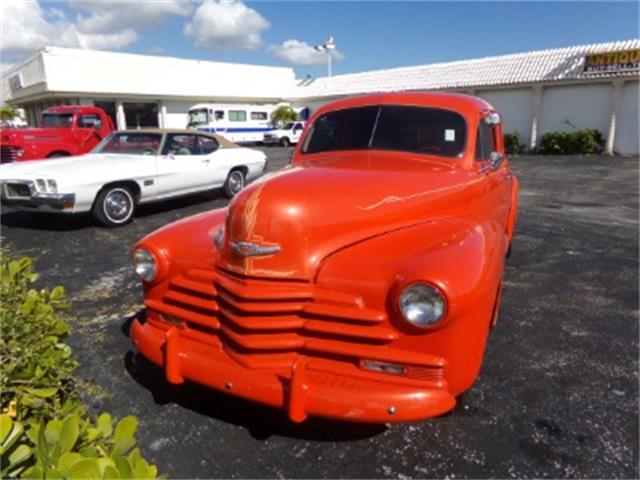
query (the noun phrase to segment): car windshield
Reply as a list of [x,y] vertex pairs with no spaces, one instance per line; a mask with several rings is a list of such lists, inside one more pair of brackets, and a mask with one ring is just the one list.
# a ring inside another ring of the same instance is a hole
[[285,125],[284,125],[283,129],[285,130],[289,130],[293,129],[294,125],[294,123],[292,122],[290,122]]
[[408,106],[383,105],[347,109],[330,112],[319,117],[312,125],[303,146],[302,153],[316,153],[343,150],[383,150],[427,154],[455,158],[461,156],[464,151],[466,142],[466,122],[460,114],[445,109]]
[[73,113],[44,113],[42,116],[41,126],[44,128],[67,128],[71,127],[73,119]]
[[206,109],[197,109],[189,111],[188,118],[188,127],[194,127],[199,125],[203,125],[208,123],[208,114]]
[[134,133],[126,132],[114,133],[104,139],[93,149],[93,153],[131,154],[146,155],[157,155],[162,139],[162,134],[158,133],[146,133],[138,132]]

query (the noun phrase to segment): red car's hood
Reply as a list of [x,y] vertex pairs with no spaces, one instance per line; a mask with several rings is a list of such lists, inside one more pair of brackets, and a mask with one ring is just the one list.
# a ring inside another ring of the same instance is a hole
[[[328,254],[352,244],[393,230],[424,222],[446,214],[450,197],[476,178],[458,167],[454,158],[450,161],[417,159],[386,155],[379,152],[339,155],[330,160],[297,166],[268,176],[248,187],[231,202],[226,223],[225,243],[219,261],[220,266],[246,275],[287,278],[310,278],[320,263]],[[251,247],[238,242],[250,242],[261,247],[278,247],[279,252],[265,255],[245,256],[234,250],[233,245],[246,250]]]

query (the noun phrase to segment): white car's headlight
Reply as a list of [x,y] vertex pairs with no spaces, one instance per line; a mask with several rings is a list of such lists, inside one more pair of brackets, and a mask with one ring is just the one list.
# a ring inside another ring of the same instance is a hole
[[35,180],[36,190],[40,192],[45,192],[46,190],[46,183],[44,179],[37,179]]
[[48,179],[47,181],[46,179],[47,189],[50,193],[56,193],[58,192],[58,188],[57,183],[56,181],[52,179]]
[[420,328],[427,328],[436,324],[445,317],[446,309],[446,300],[442,293],[436,288],[426,284],[420,283],[414,283],[405,288],[400,295],[398,301],[398,307],[404,319],[413,326]]
[[156,278],[158,270],[157,262],[153,254],[144,248],[138,248],[133,254],[132,261],[137,275],[146,282],[151,282]]

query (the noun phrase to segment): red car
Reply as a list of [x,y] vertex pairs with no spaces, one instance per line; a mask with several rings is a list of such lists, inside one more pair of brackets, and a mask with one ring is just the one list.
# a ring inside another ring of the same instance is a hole
[[90,106],[74,105],[52,107],[46,110],[42,114],[39,128],[15,129],[2,130],[0,138],[0,163],[59,157],[75,155],[81,155],[90,151],[105,137],[115,129],[112,120],[101,108]]
[[139,353],[164,369],[169,383],[190,381],[285,410],[293,422],[312,415],[364,422],[398,422],[419,420],[442,414],[454,408],[456,397],[474,384],[481,365],[488,335],[497,318],[505,259],[511,244],[516,219],[518,183],[505,158],[500,117],[488,103],[476,97],[452,94],[395,93],[355,97],[325,105],[312,116],[295,151],[291,166],[253,183],[232,200],[228,208],[211,211],[171,224],[141,240],[133,250],[133,263],[144,284],[146,320],[132,323],[131,336]]

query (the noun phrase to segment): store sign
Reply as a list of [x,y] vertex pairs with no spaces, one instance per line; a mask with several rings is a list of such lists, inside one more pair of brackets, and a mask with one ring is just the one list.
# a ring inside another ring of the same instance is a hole
[[640,70],[640,49],[626,51],[610,52],[588,55],[585,58],[585,62],[584,73],[612,73],[638,71]]

